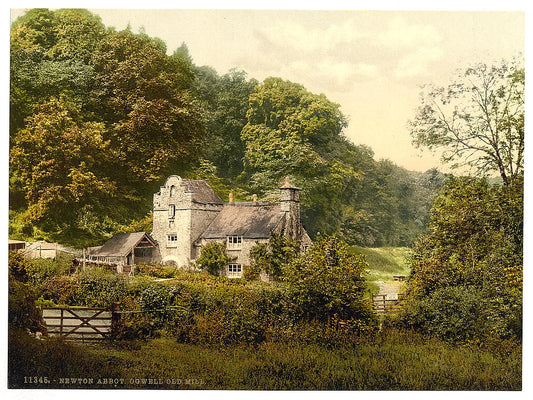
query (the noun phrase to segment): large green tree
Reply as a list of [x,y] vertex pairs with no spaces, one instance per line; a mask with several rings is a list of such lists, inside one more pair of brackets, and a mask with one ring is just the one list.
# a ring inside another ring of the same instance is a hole
[[205,108],[207,136],[208,136],[206,156],[217,169],[219,176],[235,180],[243,172],[244,145],[241,139],[241,132],[247,121],[246,115],[248,108],[248,100],[257,83],[254,79],[247,80],[245,71],[232,70],[220,77],[212,68],[205,66],[194,68],[196,77],[194,83],[195,93],[201,100]]
[[48,102],[40,105],[25,127],[17,133],[10,151],[11,167],[15,172],[24,189],[27,208],[20,217],[24,224],[36,225],[50,234],[52,238],[63,238],[69,234],[75,235],[83,231],[87,234],[95,233],[95,227],[85,227],[83,221],[86,213],[90,210],[101,215],[111,211],[109,201],[119,190],[114,182],[109,179],[106,169],[113,155],[108,143],[104,138],[104,124],[84,120],[80,116],[79,106],[64,99],[52,99]]
[[78,235],[95,240],[121,229],[146,216],[150,209],[151,195],[167,174],[199,162],[205,140],[204,122],[197,102],[190,92],[194,76],[190,62],[180,50],[168,57],[162,40],[126,30],[119,33],[105,28],[98,17],[85,10],[60,9],[56,10],[35,9],[28,12],[14,22],[11,29],[11,122],[10,129],[11,157],[10,182],[12,234],[24,230],[26,236],[32,236],[39,229],[43,237],[73,243]]
[[496,171],[506,186],[512,178],[522,174],[524,165],[524,86],[525,80],[523,63],[518,60],[511,62],[503,62],[497,65],[478,64],[459,73],[455,81],[444,87],[429,85],[425,87],[417,114],[410,124],[412,137],[415,145],[432,149],[443,148],[442,161],[453,163],[453,166],[467,166],[473,168],[474,172],[481,174]]
[[190,67],[179,56],[167,57],[165,44],[144,34],[134,34],[128,30],[110,34],[100,42],[92,58],[92,62],[96,75],[96,97],[93,105],[96,113],[104,119],[109,131],[108,137],[117,154],[115,171],[121,174],[117,179],[123,179],[131,184],[140,185],[140,189],[149,189],[144,183],[155,182],[160,183],[162,179],[177,167],[192,162],[199,154],[205,134],[199,107],[189,93],[192,74]]
[[33,106],[47,101],[52,96],[58,97],[62,94],[86,103],[90,97],[94,76],[89,60],[97,44],[107,33],[99,17],[85,10],[79,9],[63,9],[52,11],[45,9],[32,9],[14,21],[11,27],[10,131],[12,136],[24,125],[24,119],[33,112]]
[[430,233],[419,240],[414,248],[411,275],[408,282],[408,305],[404,313],[407,322],[423,330],[435,333],[451,340],[520,337],[521,332],[523,220],[523,186],[521,177],[516,177],[507,185],[489,185],[486,180],[471,178],[455,178],[448,181],[433,207],[429,227]]

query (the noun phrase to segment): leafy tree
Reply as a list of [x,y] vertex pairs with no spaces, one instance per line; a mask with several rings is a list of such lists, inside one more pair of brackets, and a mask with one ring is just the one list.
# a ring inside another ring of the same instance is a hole
[[93,105],[96,113],[104,118],[109,130],[108,138],[116,152],[116,164],[113,170],[117,172],[117,179],[127,177],[126,182],[137,186],[141,189],[148,189],[154,186],[146,183],[159,182],[172,171],[197,159],[205,135],[199,108],[188,93],[192,76],[192,72],[180,57],[168,57],[163,43],[144,34],[136,35],[127,30],[108,35],[100,43],[93,56],[92,61],[96,74],[96,97]]
[[53,60],[75,59],[87,63],[91,56],[93,49],[106,33],[105,28],[101,21],[100,17],[84,9],[60,9],[53,11],[46,9],[32,9],[17,19],[11,26],[11,52],[28,51],[41,53],[46,59]]
[[506,186],[510,180],[523,172],[524,146],[524,68],[521,62],[515,61],[510,63],[506,62],[496,65],[479,64],[467,69],[458,76],[457,80],[445,87],[426,86],[415,119],[410,122],[411,132],[415,146],[433,148],[444,148],[442,158],[444,162],[457,162],[452,166],[470,166],[478,173],[482,174],[496,170]]
[[196,77],[194,84],[196,94],[201,99],[206,110],[207,117],[206,125],[208,138],[206,156],[217,168],[217,172],[221,177],[235,179],[243,172],[244,145],[240,137],[243,127],[247,124],[246,112],[247,114],[249,96],[253,91],[257,83],[254,79],[247,80],[245,71],[232,70],[226,74],[219,76],[211,67],[198,67],[194,69]]
[[346,244],[335,237],[322,237],[306,252],[287,266],[284,270],[284,279],[296,292],[295,300],[309,319],[325,320],[336,315],[339,319],[353,319],[370,320],[372,312],[369,303],[364,297],[365,285],[365,271],[368,266],[363,257],[354,255],[350,252]]
[[88,207],[102,211],[109,206],[108,200],[117,189],[114,182],[109,179],[104,170],[112,154],[107,143],[104,139],[104,127],[100,123],[82,121],[78,106],[63,99],[53,99],[48,103],[41,105],[25,127],[15,138],[10,153],[11,166],[17,173],[23,186],[27,208],[25,218],[49,232],[60,234],[71,228],[81,228],[79,219],[84,208]]
[[107,33],[99,17],[81,9],[61,9],[54,11],[43,9],[32,9],[13,22],[11,29],[11,62],[10,127],[12,136],[23,126],[25,118],[33,112],[34,105],[46,102],[52,96],[66,95],[85,104],[90,97],[94,77],[93,70],[88,63],[96,45]]
[[[430,233],[416,243],[412,263],[412,271],[408,284],[409,303],[405,313],[408,322],[422,329],[439,334],[449,339],[462,340],[476,336],[480,339],[488,336],[503,337],[519,337],[521,330],[521,287],[523,238],[522,217],[523,210],[521,177],[517,177],[506,186],[490,186],[487,181],[473,178],[457,178],[449,180],[434,204],[429,227]],[[462,308],[455,306],[448,310],[433,307],[440,301],[444,303],[450,301],[467,302],[471,310],[460,315]],[[468,332],[454,322],[460,319],[467,325],[474,324],[478,327],[475,332]],[[456,299],[443,299],[449,295]],[[452,326],[456,327],[456,331],[451,331]]]
[[235,260],[237,258],[228,256],[226,249],[226,244],[223,242],[211,242],[202,247],[200,257],[197,259],[196,264],[199,268],[213,275],[217,276],[226,268],[228,264]]

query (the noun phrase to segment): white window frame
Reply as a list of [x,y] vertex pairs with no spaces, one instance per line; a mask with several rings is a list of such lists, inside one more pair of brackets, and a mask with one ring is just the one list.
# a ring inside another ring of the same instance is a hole
[[243,241],[243,237],[241,236],[228,236],[227,239],[227,248],[230,249],[240,249],[242,246]]
[[172,234],[167,234],[167,247],[177,247],[178,236],[177,233],[170,233]]
[[240,278],[242,275],[242,264],[233,263],[229,263],[227,269],[227,276],[230,278]]

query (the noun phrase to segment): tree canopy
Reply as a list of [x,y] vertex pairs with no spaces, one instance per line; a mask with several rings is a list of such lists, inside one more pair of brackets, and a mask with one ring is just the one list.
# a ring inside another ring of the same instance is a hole
[[456,80],[445,87],[437,87],[430,85],[425,87],[415,119],[410,123],[413,140],[418,147],[443,148],[442,159],[446,162],[452,162],[456,166],[469,166],[478,174],[496,171],[501,176],[503,183],[507,185],[511,179],[521,174],[524,166],[524,88],[525,78],[523,65],[518,59],[510,63],[505,61],[498,65],[479,64],[469,68],[459,74]]
[[416,173],[407,171],[386,160],[376,161],[370,148],[350,142],[342,133],[348,122],[339,105],[332,102],[324,95],[309,92],[303,85],[274,76],[259,82],[242,71],[232,70],[221,76],[210,66],[197,66],[185,43],[169,55],[165,43],[142,32],[120,31],[105,27],[98,16],[86,10],[70,9],[31,9],[11,25],[10,149],[10,235],[14,238],[41,238],[78,246],[98,244],[115,232],[123,232],[146,225],[150,215],[152,195],[168,175],[177,173],[185,178],[205,179],[223,199],[232,191],[238,200],[247,200],[256,192],[264,201],[279,201],[278,186],[285,176],[302,188],[302,220],[310,234],[337,234],[349,243],[368,246],[409,245],[425,228],[430,199],[445,177],[438,172]]

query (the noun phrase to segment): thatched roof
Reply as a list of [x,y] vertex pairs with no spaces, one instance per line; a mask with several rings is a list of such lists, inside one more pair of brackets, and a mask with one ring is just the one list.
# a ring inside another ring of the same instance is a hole
[[134,233],[116,234],[103,245],[99,247],[90,249],[90,255],[99,256],[126,256],[145,238],[155,246],[155,242],[149,235],[144,232],[136,232]]
[[221,211],[201,236],[204,239],[215,239],[224,238],[228,236],[241,236],[252,239],[269,238],[272,232],[279,223],[283,215],[278,204],[274,205],[264,204],[252,204],[249,202],[242,203],[227,203]]
[[207,183],[206,181],[200,180],[182,179],[182,185],[185,186],[186,191],[193,193],[192,198],[194,202],[202,203],[207,204],[223,204],[223,201],[221,199]]

